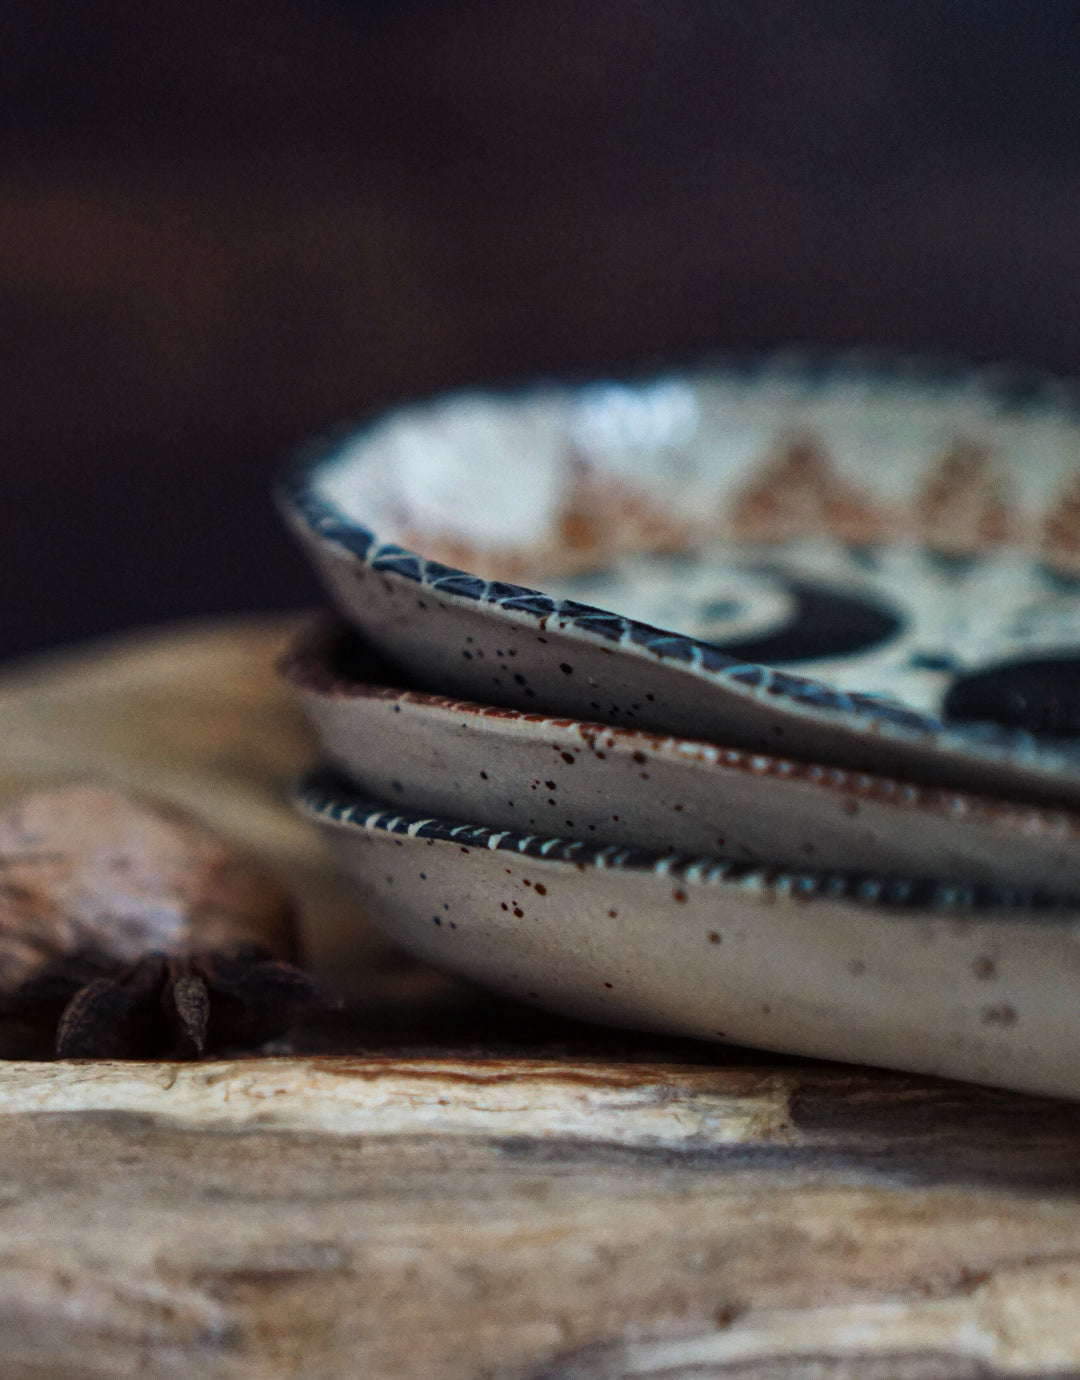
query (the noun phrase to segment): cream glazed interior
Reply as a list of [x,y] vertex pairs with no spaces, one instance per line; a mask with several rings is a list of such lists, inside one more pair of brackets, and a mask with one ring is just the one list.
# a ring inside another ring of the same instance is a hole
[[429,688],[509,705],[639,726],[871,770],[1036,798],[1080,799],[1080,415],[1073,387],[1050,379],[862,357],[774,357],[641,383],[541,389],[514,397],[460,395],[405,409],[340,442],[300,468],[285,487],[285,508],[343,609],[379,649]]

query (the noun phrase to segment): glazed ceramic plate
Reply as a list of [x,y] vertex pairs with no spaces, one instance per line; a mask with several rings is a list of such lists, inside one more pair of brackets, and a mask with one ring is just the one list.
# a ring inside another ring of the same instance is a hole
[[395,687],[387,669],[347,629],[320,621],[299,638],[283,669],[316,730],[326,757],[366,792],[437,816],[478,819],[495,828],[561,835],[570,839],[780,864],[935,876],[953,881],[1026,886],[1080,894],[1080,814],[997,800],[670,736],[489,706]]
[[1080,1096],[1080,903],[1057,904],[1009,893],[844,874],[768,872],[737,862],[703,861],[450,823],[348,794],[332,783],[313,781],[302,795],[302,809],[327,830],[369,913],[398,941],[426,961],[522,999],[574,1017],[814,1056],[869,1063],[1047,1094]]
[[400,411],[306,459],[283,488],[284,508],[340,606],[377,648],[428,689],[522,709],[603,721],[957,786],[1037,798],[1080,799],[1080,412],[1072,389],[1052,381],[849,357],[828,360],[777,358],[641,384],[543,389],[511,398],[464,394]]

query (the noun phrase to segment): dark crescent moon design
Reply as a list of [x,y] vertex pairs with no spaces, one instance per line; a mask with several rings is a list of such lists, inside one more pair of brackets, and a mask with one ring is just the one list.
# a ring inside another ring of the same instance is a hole
[[842,592],[832,587],[792,577],[776,570],[762,570],[763,574],[779,579],[794,602],[793,616],[785,626],[746,638],[716,644],[723,652],[747,661],[768,664],[792,663],[853,655],[878,647],[899,635],[905,625],[904,615],[867,595]]

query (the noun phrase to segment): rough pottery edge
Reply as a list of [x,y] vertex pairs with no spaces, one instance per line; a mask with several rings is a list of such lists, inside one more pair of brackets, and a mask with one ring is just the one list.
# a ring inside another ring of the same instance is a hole
[[296,792],[295,803],[302,814],[319,824],[354,833],[379,833],[437,844],[453,844],[467,855],[471,850],[506,851],[543,862],[573,866],[579,871],[628,871],[681,880],[693,885],[727,885],[775,899],[840,901],[898,912],[935,912],[943,915],[1000,912],[1021,916],[1043,916],[1070,921],[1080,920],[1080,897],[1059,897],[1036,891],[972,884],[955,884],[933,879],[839,871],[825,872],[768,867],[746,861],[684,855],[515,832],[406,812],[356,792],[345,779],[331,770],[319,769],[306,776]]

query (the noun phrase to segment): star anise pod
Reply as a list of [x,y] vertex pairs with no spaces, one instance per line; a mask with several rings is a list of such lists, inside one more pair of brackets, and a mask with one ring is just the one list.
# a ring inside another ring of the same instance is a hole
[[15,993],[0,1002],[0,1017],[10,1032],[21,1029],[26,1047],[41,1052],[52,1039],[59,1058],[191,1058],[255,1046],[282,1034],[303,1016],[328,1008],[328,996],[308,975],[255,946],[246,946],[229,955],[207,953],[181,957],[154,952],[132,963],[118,962],[97,951],[85,951],[44,967]]
[[117,1058],[192,1057],[257,1045],[286,1032],[299,1018],[336,1004],[314,980],[287,961],[297,954],[297,936],[291,904],[257,866],[185,814],[97,788],[80,786],[26,796],[0,813],[0,1053],[12,1057]]

